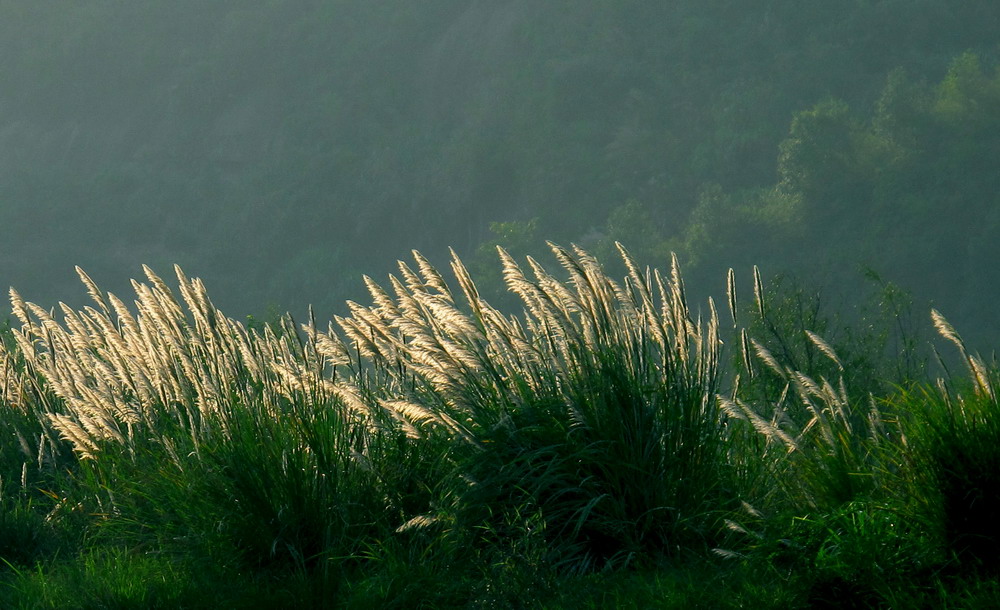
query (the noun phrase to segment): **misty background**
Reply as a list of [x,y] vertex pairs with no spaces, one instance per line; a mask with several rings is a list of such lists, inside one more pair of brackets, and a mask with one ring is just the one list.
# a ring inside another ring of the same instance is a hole
[[1000,4],[992,0],[763,0],[736,2],[696,0],[385,0],[0,1],[0,283],[45,306],[88,302],[72,267],[79,264],[104,288],[125,296],[144,263],[168,277],[173,263],[204,279],[216,305],[232,316],[288,310],[300,317],[312,303],[320,320],[342,311],[344,299],[364,299],[363,273],[380,279],[414,248],[443,264],[452,246],[473,269],[487,296],[501,290],[494,244],[520,255],[544,253],[546,239],[611,256],[615,239],[624,242],[641,263],[665,268],[676,250],[690,284],[717,297],[724,293],[726,268],[733,266],[745,280],[756,263],[766,276],[791,272],[801,283],[851,298],[865,285],[867,269],[913,293],[925,320],[926,305],[938,307],[964,334],[1000,340],[996,303],[1000,295]]

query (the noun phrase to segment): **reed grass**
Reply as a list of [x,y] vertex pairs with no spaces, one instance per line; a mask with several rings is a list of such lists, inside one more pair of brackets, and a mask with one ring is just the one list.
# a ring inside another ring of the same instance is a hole
[[[528,520],[517,529],[541,528],[549,546],[560,549],[561,558],[581,566],[629,561],[634,555],[677,548],[710,536],[711,518],[731,488],[723,426],[713,397],[719,381],[718,320],[713,307],[707,320],[693,320],[676,263],[666,279],[657,272],[642,273],[622,248],[621,254],[630,272],[621,284],[606,276],[597,261],[581,250],[551,247],[568,280],[561,282],[531,258],[526,271],[499,249],[506,284],[522,300],[523,315],[509,318],[481,299],[461,260],[453,256],[451,267],[459,290],[455,293],[421,255],[415,254],[417,272],[401,263],[399,277],[391,277],[392,294],[368,280],[373,306],[351,304],[352,316],[336,320],[353,347],[383,374],[383,396],[369,406],[387,411],[414,440],[440,438],[451,447],[453,473],[439,486],[438,510],[411,522],[425,526],[439,521],[464,531],[496,528],[496,538],[510,537],[511,521]],[[323,345],[340,346],[333,333]]]
[[[80,274],[96,305],[77,312],[61,304],[61,319],[11,293],[14,310],[23,325],[13,335],[24,362],[23,377],[40,379],[38,395],[53,398],[34,402],[45,443],[56,437],[70,443],[81,462],[74,482],[84,503],[111,537],[137,543],[154,530],[157,544],[223,554],[231,564],[288,565],[300,570],[341,565],[328,558],[353,558],[365,537],[385,535],[404,520],[395,496],[408,488],[396,461],[408,452],[398,450],[393,429],[381,429],[368,413],[350,409],[338,395],[335,362],[317,352],[314,343],[302,337],[289,317],[279,329],[248,330],[213,307],[200,280],[189,280],[178,267],[176,273],[180,298],[157,276],[146,268],[147,283],[134,282],[134,312],[114,295],[102,293],[81,270]],[[392,460],[387,460],[383,446],[392,446]]]
[[[903,590],[922,600],[988,599],[996,590],[971,591],[963,579],[997,568],[996,531],[997,366],[969,353],[957,332],[935,311],[931,322],[956,347],[966,372],[931,385],[875,383],[868,362],[827,337],[831,326],[800,300],[792,317],[754,269],[754,303],[740,311],[733,272],[726,279],[731,328],[722,331],[713,301],[692,309],[676,259],[666,273],[639,267],[619,245],[625,277],[613,280],[588,252],[549,244],[558,268],[552,272],[531,257],[520,263],[498,248],[502,276],[521,311],[505,313],[483,299],[463,262],[453,254],[447,276],[418,253],[383,285],[365,277],[371,300],[321,328],[311,314],[303,325],[287,316],[252,329],[216,310],[201,282],[175,268],[176,288],[146,268],[129,305],[78,272],[94,303],[90,307],[45,309],[10,292],[18,327],[9,329],[1,346],[0,554],[10,569],[0,576],[13,606],[34,595],[57,601],[110,565],[93,603],[176,603],[219,598],[209,580],[237,574],[262,591],[275,582],[294,583],[292,598],[365,606],[559,604],[563,584],[592,573],[633,567],[646,571],[695,561],[703,569],[729,557],[720,573],[795,573],[793,580],[766,595],[817,604],[841,593],[869,606],[900,599]],[[141,583],[167,559],[179,566],[148,597],[126,585],[130,569]],[[764,590],[747,585],[740,594],[758,603]],[[915,582],[909,573],[927,574],[937,590]],[[170,583],[192,578],[194,585],[174,594]],[[724,341],[735,365],[726,368]]]
[[961,337],[940,313],[934,310],[931,318],[940,335],[955,346],[968,377],[941,378],[935,385],[916,388],[898,399],[908,408],[902,420],[908,450],[906,455],[918,493],[913,495],[916,516],[927,521],[954,562],[993,574],[1000,570],[1000,491],[1000,406],[995,389],[1000,381],[997,363],[987,364],[982,357],[969,351]]

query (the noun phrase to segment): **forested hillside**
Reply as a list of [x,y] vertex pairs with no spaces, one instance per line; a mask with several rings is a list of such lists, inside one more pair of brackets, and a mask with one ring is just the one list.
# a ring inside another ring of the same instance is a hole
[[669,250],[678,250],[692,280],[720,277],[718,267],[760,264],[769,272],[794,271],[814,283],[859,281],[864,266],[939,306],[957,325],[999,335],[989,308],[1000,288],[992,260],[1000,235],[996,168],[1000,153],[1000,75],[997,71],[1000,4],[988,0],[776,1],[635,0],[367,2],[340,0],[53,2],[0,1],[0,285],[14,285],[40,303],[81,298],[71,266],[80,264],[105,285],[119,289],[143,262],[159,269],[176,262],[207,280],[219,305],[231,312],[261,312],[269,305],[300,312],[312,302],[325,317],[360,289],[359,274],[381,275],[414,247],[441,262],[449,246],[496,269],[487,245],[500,241],[518,252],[545,250],[543,241],[576,242],[603,253],[621,239],[642,262],[665,267]]

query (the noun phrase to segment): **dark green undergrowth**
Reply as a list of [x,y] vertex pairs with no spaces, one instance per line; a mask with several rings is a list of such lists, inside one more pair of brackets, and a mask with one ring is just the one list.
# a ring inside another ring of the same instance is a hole
[[[806,289],[760,281],[748,308],[729,298],[736,330],[723,334],[712,304],[706,317],[691,315],[677,268],[666,277],[639,271],[625,254],[628,277],[613,283],[585,252],[554,249],[570,279],[559,282],[532,261],[529,275],[505,257],[504,276],[526,309],[518,318],[502,314],[480,299],[461,262],[455,259],[456,292],[418,255],[416,273],[404,266],[390,293],[371,284],[373,307],[352,306],[352,318],[337,320],[347,339],[307,324],[299,333],[289,319],[249,332],[211,308],[198,285],[179,274],[184,310],[154,275],[151,288],[137,287],[142,324],[109,307],[56,323],[42,309],[16,304],[25,328],[8,331],[4,361],[6,409],[0,423],[0,608],[271,608],[275,607],[402,608],[961,608],[998,606],[1000,481],[1000,370],[973,353],[936,311],[933,326],[959,350],[940,358],[942,380],[933,379],[903,327],[832,317]],[[129,341],[154,343],[159,351],[140,352]]]

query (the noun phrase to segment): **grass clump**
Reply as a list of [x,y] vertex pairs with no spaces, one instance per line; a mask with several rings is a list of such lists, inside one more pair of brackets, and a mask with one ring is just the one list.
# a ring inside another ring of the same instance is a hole
[[949,381],[942,379],[933,387],[926,387],[905,397],[909,415],[903,420],[913,477],[922,493],[914,498],[919,504],[918,513],[933,525],[950,557],[960,565],[995,575],[1000,571],[1000,487],[1000,408],[995,389],[1000,380],[996,364],[988,365],[979,356],[968,351],[962,339],[938,312],[933,311],[933,320],[940,333],[958,348],[959,355],[968,373],[968,378]]
[[460,291],[456,296],[437,272],[418,254],[418,272],[401,265],[401,279],[391,278],[394,297],[370,281],[373,307],[352,306],[352,317],[337,321],[361,354],[386,375],[378,405],[399,421],[412,438],[446,445],[452,472],[439,486],[435,510],[412,521],[411,525],[437,525],[449,531],[479,532],[498,540],[538,533],[559,560],[577,569],[627,563],[634,557],[668,553],[711,539],[718,514],[732,488],[722,421],[713,396],[718,385],[718,321],[713,309],[707,321],[693,321],[676,264],[669,278],[641,273],[622,250],[630,272],[622,285],[611,280],[587,253],[552,247],[570,281],[560,282],[531,258],[529,276],[501,249],[505,280],[525,306],[522,318],[507,317],[480,298],[461,261],[454,257],[452,265]]
[[407,487],[396,461],[407,454],[396,449],[402,436],[365,412],[351,411],[337,394],[334,366],[300,338],[289,320],[279,334],[269,327],[260,335],[225,317],[212,306],[200,282],[189,280],[178,270],[180,303],[162,280],[147,269],[148,284],[135,283],[137,316],[113,295],[105,295],[80,272],[98,306],[78,313],[63,306],[63,321],[14,295],[12,300],[23,327],[14,334],[29,373],[43,379],[45,390],[59,399],[40,406],[38,424],[71,443],[79,462],[71,484],[72,498],[92,514],[94,538],[185,554],[204,554],[230,566],[316,572],[338,582],[345,562],[357,556],[364,540],[384,537],[402,522],[399,492]]

